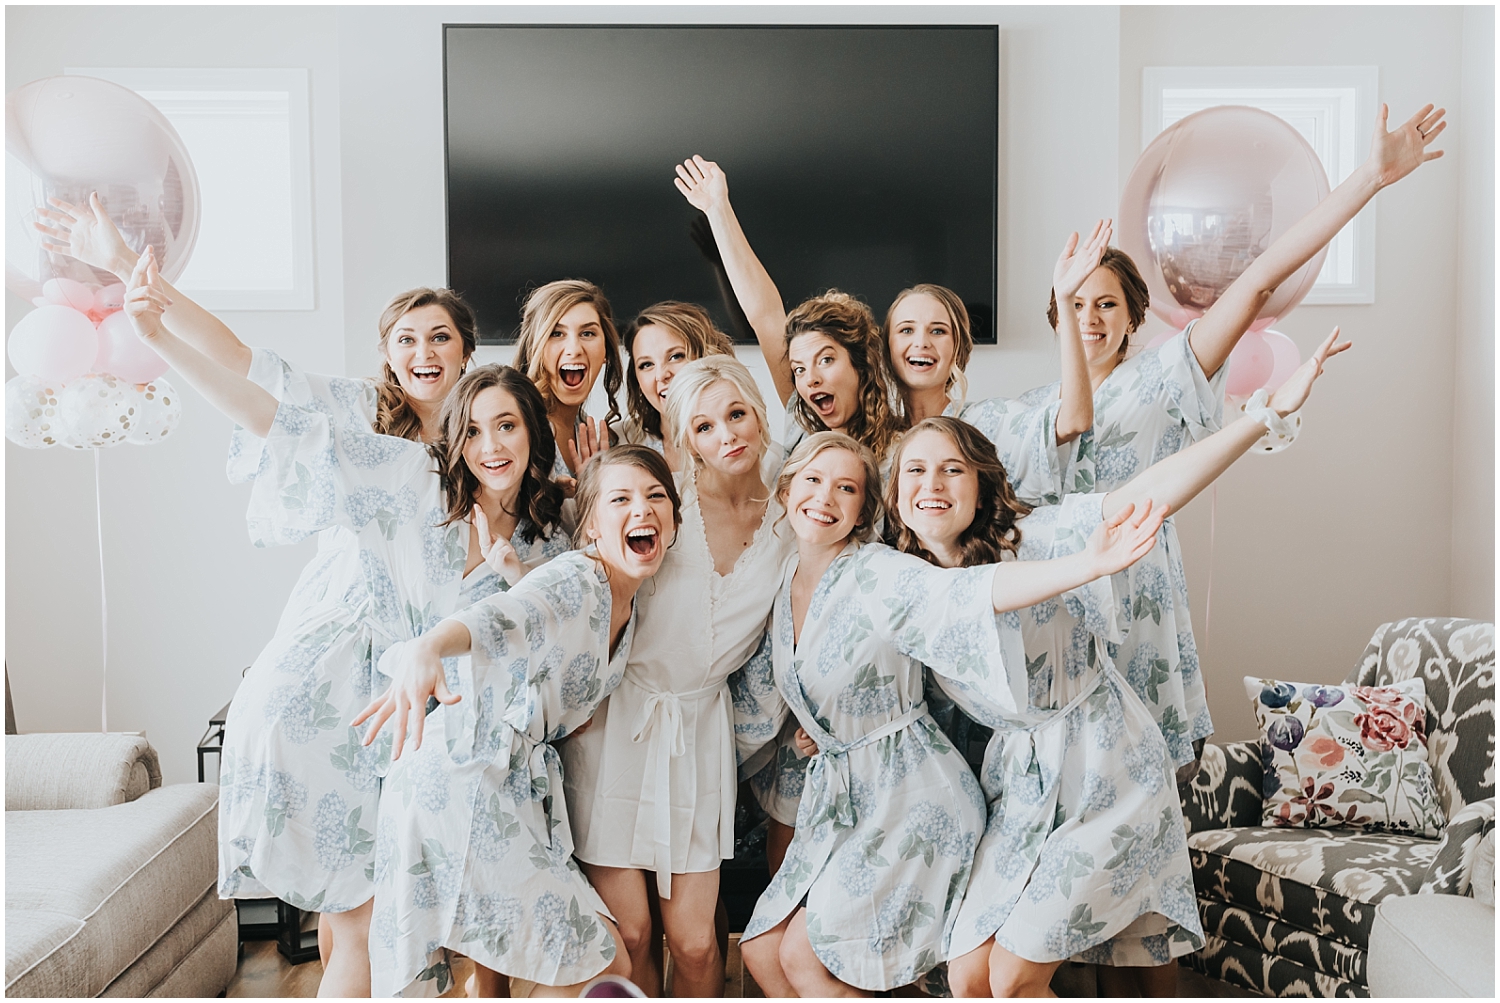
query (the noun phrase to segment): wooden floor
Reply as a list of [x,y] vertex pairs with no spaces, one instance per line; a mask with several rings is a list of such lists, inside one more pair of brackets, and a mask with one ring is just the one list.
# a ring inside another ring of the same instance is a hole
[[[294,966],[287,964],[272,941],[247,942],[237,972],[226,993],[227,997],[315,997],[323,967],[317,960]],[[1179,970],[1178,997],[1247,997],[1255,994],[1206,977],[1182,966]],[[737,935],[732,935],[728,952],[724,997],[761,998],[763,994],[750,976],[743,971]],[[1066,966],[1054,983],[1054,989],[1062,996],[1093,996],[1091,975],[1087,966]],[[466,997],[465,985],[473,968],[467,959],[458,959],[454,964],[456,985],[443,997]],[[513,986],[513,996],[529,996],[530,984],[518,980]]]

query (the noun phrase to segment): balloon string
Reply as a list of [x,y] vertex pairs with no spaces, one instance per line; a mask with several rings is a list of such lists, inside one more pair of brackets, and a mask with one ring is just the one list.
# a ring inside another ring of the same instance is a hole
[[1205,606],[1205,620],[1203,654],[1209,654],[1211,639],[1212,596],[1216,530],[1217,488],[1217,481],[1211,487],[1210,512],[1210,538],[1209,565]]
[[99,546],[99,558],[101,578],[101,617],[102,639],[101,682],[101,731],[108,733],[107,708],[107,671],[108,637],[107,607],[102,520],[101,467],[100,455],[102,451],[95,446],[93,450],[96,487],[96,523]]

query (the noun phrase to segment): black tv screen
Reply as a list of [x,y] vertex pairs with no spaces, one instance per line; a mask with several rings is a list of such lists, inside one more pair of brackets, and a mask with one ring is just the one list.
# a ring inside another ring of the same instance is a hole
[[895,292],[920,281],[953,287],[969,306],[977,341],[993,343],[995,335],[998,96],[998,29],[992,26],[848,27],[696,27],[447,25],[445,31],[448,251],[449,283],[475,306],[485,343],[512,342],[527,291],[556,278],[587,278],[604,288],[620,322],[663,298],[699,302],[739,341],[754,339],[725,297],[703,244],[707,221],[673,187],[674,165],[697,153],[724,167],[738,218],[789,307],[832,286],[861,296],[881,319]]

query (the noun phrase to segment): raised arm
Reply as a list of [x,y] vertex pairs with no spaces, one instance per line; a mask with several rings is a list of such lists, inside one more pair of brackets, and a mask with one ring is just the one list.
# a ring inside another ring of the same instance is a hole
[[1077,232],[1071,234],[1055,266],[1053,292],[1058,308],[1058,332],[1062,361],[1060,405],[1056,420],[1056,442],[1060,444],[1068,442],[1089,429],[1093,423],[1093,390],[1077,315],[1072,306],[1073,299],[1081,285],[1098,266],[1112,235],[1112,220],[1099,220],[1081,250]]
[[768,273],[752,249],[730,205],[726,177],[718,165],[697,155],[677,167],[676,187],[692,205],[707,216],[726,274],[762,350],[782,404],[796,391],[787,358],[784,345],[786,314],[779,292]]
[[[32,224],[47,238],[43,246],[50,252],[69,255],[87,264],[113,273],[123,282],[128,282],[138,259],[105,211],[96,193],[92,193],[86,207],[79,207],[55,198],[50,200],[54,208],[39,210],[44,221]],[[211,313],[158,277],[159,282],[170,302],[164,315],[164,322],[178,335],[217,364],[241,376],[250,372],[251,352],[226,325]]]
[[1445,110],[1426,105],[1395,131],[1387,132],[1388,106],[1381,105],[1369,158],[1311,211],[1254,260],[1192,328],[1189,343],[1205,375],[1213,377],[1279,285],[1321,250],[1382,188],[1395,183],[1427,161],[1442,157],[1443,151],[1426,149],[1446,127]]
[[268,392],[245,377],[248,367],[236,372],[211,358],[167,329],[163,322],[163,312],[171,308],[173,301],[158,273],[153,251],[149,246],[128,274],[124,308],[138,334],[180,375],[223,413],[256,436],[263,438],[269,434],[278,408],[278,401]]
[[1041,561],[1007,562],[998,565],[993,578],[992,600],[995,612],[1004,612],[1033,605],[1106,575],[1113,574],[1129,566],[1149,552],[1155,542],[1156,533],[1171,508],[1166,505],[1155,505],[1148,497],[1141,506],[1125,505],[1106,517],[1090,538],[1086,548],[1070,555]]
[[392,685],[375,699],[350,723],[356,727],[373,718],[373,723],[362,740],[365,745],[371,744],[385,724],[394,717],[396,730],[392,758],[399,759],[404,748],[407,729],[410,721],[417,749],[421,747],[428,697],[434,697],[441,703],[451,705],[462,699],[448,689],[442,659],[468,654],[472,646],[472,635],[463,621],[450,617],[415,639],[393,647],[381,660],[381,670],[393,679]]
[[[1178,511],[1210,484],[1258,441],[1267,429],[1260,417],[1246,415],[1218,432],[1156,463],[1104,499],[1103,510],[1106,517],[1154,499]],[[1336,327],[1322,345],[1270,398],[1269,407],[1282,417],[1299,409],[1307,398],[1326,361],[1351,347],[1351,342],[1336,343],[1340,331]]]

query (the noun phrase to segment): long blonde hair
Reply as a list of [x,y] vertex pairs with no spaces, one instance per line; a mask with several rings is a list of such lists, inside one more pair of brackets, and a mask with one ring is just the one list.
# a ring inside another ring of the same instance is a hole
[[[951,398],[960,402],[966,399],[968,386],[965,370],[972,355],[974,344],[970,317],[965,304],[957,293],[943,286],[927,283],[919,283],[898,293],[888,309],[885,320],[887,358],[893,373],[899,372],[894,358],[889,355],[894,313],[901,302],[909,296],[923,294],[936,299],[948,313],[955,346],[955,355],[947,386]],[[908,415],[911,412],[907,387],[898,380],[898,387]]]
[[688,445],[688,424],[703,392],[718,382],[726,382],[733,386],[742,400],[749,406],[758,420],[760,453],[763,457],[772,442],[764,400],[749,369],[732,355],[714,355],[701,358],[684,366],[671,381],[666,404],[666,434],[674,448],[680,453],[691,457],[694,464],[701,464],[702,460]]
[[[466,366],[477,345],[477,327],[474,312],[459,295],[446,288],[419,287],[397,295],[387,304],[378,322],[380,352],[384,360],[390,336],[400,319],[412,311],[428,305],[436,305],[444,309],[462,341],[464,362]],[[382,377],[377,383],[377,412],[373,427],[375,432],[419,441],[422,423],[408,396],[388,362],[382,362]]]
[[549,378],[543,367],[544,345],[564,314],[577,305],[587,303],[593,306],[599,317],[606,345],[603,376],[608,406],[606,424],[613,424],[620,416],[616,397],[622,382],[619,336],[613,321],[610,304],[600,288],[586,280],[566,279],[548,283],[537,288],[527,297],[522,312],[522,322],[517,335],[517,350],[513,364],[535,383],[549,407],[556,401]]

